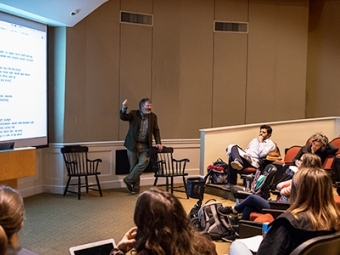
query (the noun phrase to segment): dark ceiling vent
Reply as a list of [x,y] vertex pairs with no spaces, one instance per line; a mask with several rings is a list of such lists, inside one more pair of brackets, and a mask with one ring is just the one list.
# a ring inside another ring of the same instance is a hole
[[147,25],[152,26],[152,24],[153,16],[149,14],[143,14],[137,13],[125,12],[121,11],[121,22],[124,23],[130,23],[143,25]]
[[215,25],[214,27],[215,31],[229,32],[248,33],[248,23],[242,22],[227,22],[215,21]]

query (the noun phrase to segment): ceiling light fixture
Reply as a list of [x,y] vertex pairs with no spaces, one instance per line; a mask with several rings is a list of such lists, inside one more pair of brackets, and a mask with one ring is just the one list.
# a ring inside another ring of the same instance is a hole
[[74,16],[80,12],[80,9],[76,9],[76,10],[71,12],[70,15],[73,16]]

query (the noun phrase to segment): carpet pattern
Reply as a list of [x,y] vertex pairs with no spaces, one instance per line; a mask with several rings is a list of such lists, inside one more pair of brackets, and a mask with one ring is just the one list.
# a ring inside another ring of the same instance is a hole
[[[90,194],[83,193],[80,201],[75,194],[67,194],[65,197],[61,195],[44,193],[25,198],[24,200],[26,212],[25,224],[19,234],[19,242],[21,246],[30,250],[40,255],[44,254],[55,255],[69,254],[69,247],[110,238],[114,238],[117,243],[126,231],[133,226],[133,213],[137,195],[129,195],[125,189],[121,189],[103,190],[103,197],[99,196],[98,192],[90,191]],[[179,198],[188,213],[198,200],[196,199],[187,199],[184,192],[175,192],[175,195]],[[227,254],[229,249],[229,243],[221,242],[215,242],[218,254]],[[209,199],[213,198],[221,202],[225,205],[233,205],[234,202],[209,194],[204,194],[204,202]],[[141,187],[143,192],[150,187]]]

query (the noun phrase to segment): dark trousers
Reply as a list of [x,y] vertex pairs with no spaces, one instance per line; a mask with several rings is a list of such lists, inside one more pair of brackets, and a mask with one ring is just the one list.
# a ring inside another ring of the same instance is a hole
[[237,144],[236,145],[232,147],[230,152],[228,164],[228,183],[232,185],[233,185],[237,184],[237,175],[238,173],[242,173],[242,170],[237,170],[232,168],[231,166],[231,162],[235,160],[239,161],[243,166],[244,168],[251,167],[252,167],[250,163],[242,158],[239,153]]

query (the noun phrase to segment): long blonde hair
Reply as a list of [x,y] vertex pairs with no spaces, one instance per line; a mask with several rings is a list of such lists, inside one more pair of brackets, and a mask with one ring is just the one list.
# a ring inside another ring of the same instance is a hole
[[5,254],[8,247],[12,245],[11,240],[14,234],[18,232],[21,228],[23,223],[24,217],[24,206],[22,196],[15,190],[10,187],[6,186],[0,186],[0,255]]
[[290,199],[291,206],[288,210],[293,214],[295,218],[299,218],[299,214],[303,212],[307,214],[308,219],[310,219],[313,230],[329,230],[334,229],[338,231],[340,230],[340,212],[334,200],[332,185],[332,180],[325,170],[318,168],[302,168],[294,174]]

